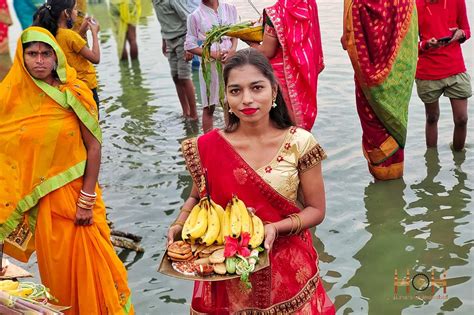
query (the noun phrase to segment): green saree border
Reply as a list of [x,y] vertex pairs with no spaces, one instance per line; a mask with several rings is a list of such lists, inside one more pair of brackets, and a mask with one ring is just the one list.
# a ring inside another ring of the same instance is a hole
[[[18,202],[14,211],[7,221],[0,225],[0,241],[3,241],[16,227],[22,219],[24,213],[29,210],[35,207],[40,199],[55,190],[83,176],[86,165],[86,159],[73,166],[63,172],[44,181],[33,189],[31,193],[24,197]],[[33,232],[36,224],[36,215],[29,225]],[[35,215],[34,211],[32,214]]]
[[125,305],[122,308],[125,314],[130,314],[131,306],[132,308],[132,303],[131,294],[130,294]]
[[[411,98],[417,61],[416,57],[418,52],[417,43],[418,34],[417,13],[415,7],[411,17],[409,29],[405,37],[401,43],[399,52],[392,66],[392,69],[384,82],[378,85],[365,88],[365,94],[372,109],[388,131],[402,148],[405,146],[406,140],[408,120],[408,106]],[[400,104],[406,104],[405,108],[400,108]]]

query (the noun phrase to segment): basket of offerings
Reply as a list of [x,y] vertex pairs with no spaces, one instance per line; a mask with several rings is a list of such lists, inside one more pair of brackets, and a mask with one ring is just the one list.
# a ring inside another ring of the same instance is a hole
[[245,28],[240,28],[235,30],[231,30],[226,33],[227,36],[238,38],[245,41],[257,42],[261,42],[263,39],[263,26],[261,25],[256,25],[254,26],[249,26]]
[[169,276],[187,280],[218,281],[240,278],[246,285],[250,286],[249,277],[252,272],[258,271],[269,266],[269,260],[268,253],[261,248],[264,238],[264,225],[260,218],[248,210],[244,203],[235,195],[227,205],[225,210],[219,205],[215,203],[208,197],[203,198],[191,211],[183,227],[180,240],[169,245],[161,261],[158,271]]

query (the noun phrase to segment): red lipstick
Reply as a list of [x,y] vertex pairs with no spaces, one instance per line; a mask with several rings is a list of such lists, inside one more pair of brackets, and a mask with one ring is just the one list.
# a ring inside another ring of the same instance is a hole
[[242,113],[246,115],[251,115],[257,112],[259,110],[256,108],[245,108],[241,110]]

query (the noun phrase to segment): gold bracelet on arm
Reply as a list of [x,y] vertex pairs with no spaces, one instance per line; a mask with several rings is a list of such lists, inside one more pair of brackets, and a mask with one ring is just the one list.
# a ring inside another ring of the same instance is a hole
[[170,227],[172,227],[176,225],[180,225],[179,226],[183,227],[185,222],[180,220],[177,220],[173,222]]
[[299,215],[297,214],[294,215],[294,216],[298,221],[298,228],[295,233],[296,234],[300,234],[303,228],[302,221]]
[[295,220],[293,219],[293,215],[291,214],[287,217],[290,218],[291,222],[291,229],[289,233],[288,231],[288,235],[293,235],[293,234],[295,230]]

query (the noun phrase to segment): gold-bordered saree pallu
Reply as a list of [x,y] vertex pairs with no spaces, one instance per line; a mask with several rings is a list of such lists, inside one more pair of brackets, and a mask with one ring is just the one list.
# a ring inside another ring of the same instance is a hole
[[368,163],[369,169],[375,178],[383,180],[399,178],[403,176],[404,148],[406,140],[408,116],[408,107],[415,75],[418,49],[417,45],[418,27],[415,0],[384,1],[368,0],[345,0],[344,31],[343,39],[345,43],[355,72],[357,108],[363,131],[363,151]]
[[[32,251],[36,250],[41,279],[61,305],[72,306],[67,314],[126,314],[133,313],[125,268],[117,256],[109,238],[110,231],[105,220],[105,207],[101,198],[100,188],[95,188],[98,196],[93,212],[94,223],[90,226],[75,226],[76,203],[82,184],[87,158],[87,152],[83,142],[80,124],[81,122],[100,143],[102,138],[92,93],[82,81],[77,80],[75,70],[67,65],[66,59],[55,39],[46,29],[31,26],[21,34],[11,70],[0,86],[0,241],[5,241],[4,251],[9,255],[24,262],[28,261]],[[55,87],[32,77],[24,66],[23,43],[42,42],[52,47],[57,57],[57,73],[60,85]]]
[[[218,282],[195,282],[191,312],[197,314],[334,314],[334,308],[323,287],[319,276],[318,257],[312,243],[311,233],[306,230],[298,235],[281,237],[276,240],[270,255],[270,267],[264,269],[251,275],[252,288],[248,289],[237,279]],[[257,214],[263,221],[272,222],[283,220],[286,216],[301,211],[295,204],[281,195],[270,186],[244,161],[216,129],[215,130],[205,135],[184,141],[182,147],[187,166],[202,197],[206,194],[203,171],[207,169],[210,194],[214,201],[224,207],[235,193],[250,207],[255,208]]]

